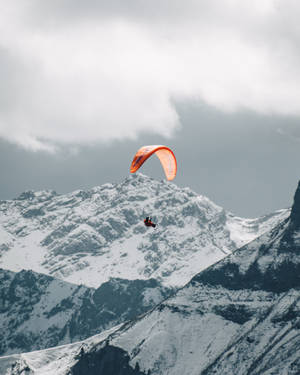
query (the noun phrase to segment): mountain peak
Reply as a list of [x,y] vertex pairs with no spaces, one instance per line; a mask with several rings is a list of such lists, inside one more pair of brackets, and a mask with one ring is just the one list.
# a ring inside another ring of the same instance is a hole
[[291,212],[290,219],[291,224],[294,230],[299,230],[300,228],[300,180],[298,183],[298,186],[294,196],[294,200]]
[[139,172],[137,173],[131,174],[126,178],[125,179],[121,185],[124,184],[132,184],[134,185],[139,184],[143,184],[160,185],[169,183],[165,180],[162,180],[160,181],[153,178],[147,175],[146,175]]
[[[245,219],[233,216],[204,196],[199,195],[188,188],[182,188],[171,182],[165,180],[159,181],[139,173],[128,177],[120,183],[106,184],[87,190],[77,190],[67,194],[55,195],[53,191],[25,192],[18,199],[0,202],[0,266],[17,272],[23,269],[29,269],[54,276],[67,281],[92,287],[97,287],[112,277],[118,277],[130,279],[143,279],[156,278],[167,286],[181,286],[190,280],[195,274],[239,247],[249,242],[290,215],[290,210],[282,210],[263,218],[253,219]],[[158,224],[156,230],[150,230],[144,226],[143,220],[147,216],[152,216],[154,222]]]

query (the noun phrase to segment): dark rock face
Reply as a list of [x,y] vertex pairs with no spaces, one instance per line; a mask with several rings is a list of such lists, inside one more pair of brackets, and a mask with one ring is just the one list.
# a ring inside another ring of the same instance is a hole
[[254,314],[254,311],[252,311],[244,305],[234,304],[227,304],[229,305],[221,306],[217,306],[213,309],[215,314],[222,316],[225,320],[231,321],[238,324],[243,324],[250,320]]
[[292,207],[291,216],[290,214],[291,225],[293,230],[299,230],[300,228],[300,180],[294,197],[294,202]]
[[129,355],[123,350],[114,346],[106,345],[105,347],[99,350],[86,353],[82,350],[79,355],[79,359],[78,361],[71,370],[69,374],[72,375],[150,375],[150,372],[146,373],[140,371],[138,363],[134,369],[129,365]]
[[23,217],[26,218],[31,218],[39,216],[43,216],[44,215],[44,211],[40,208],[38,209],[30,209],[22,213]]
[[[157,303],[164,299],[171,294],[172,290],[162,287],[155,279],[145,280],[133,280],[111,279],[110,281],[103,284],[91,294],[90,292],[86,293],[83,299],[81,308],[74,313],[70,322],[70,333],[71,337],[87,337],[99,333],[99,328],[106,329],[128,320],[133,319],[149,310]],[[156,301],[150,298],[149,300],[145,299],[145,293],[149,292],[151,294],[152,290],[158,292],[159,300]]]
[[284,292],[292,288],[300,288],[300,264],[292,262],[292,259],[287,259],[276,266],[276,264],[270,264],[266,270],[262,271],[260,269],[257,262],[254,262],[245,273],[241,272],[236,264],[232,263],[225,264],[223,267],[209,269],[204,271],[200,274],[193,278],[193,281],[200,282],[211,285],[219,285],[232,290],[240,290],[244,289],[261,290],[278,293]]
[[[72,311],[67,305],[63,310],[58,309],[63,302],[60,295],[67,295],[75,300],[88,289],[56,280],[49,276],[40,274],[30,271],[23,271],[16,273],[0,269],[0,282],[1,286],[0,293],[0,355],[4,355],[8,352],[24,352],[56,345],[63,339],[66,334],[66,330],[60,326],[60,323],[67,323]],[[58,318],[56,322],[51,323],[49,319],[55,315]],[[48,295],[53,296],[55,290],[58,295],[56,298],[48,298]],[[62,311],[66,314],[64,318],[58,314]]]

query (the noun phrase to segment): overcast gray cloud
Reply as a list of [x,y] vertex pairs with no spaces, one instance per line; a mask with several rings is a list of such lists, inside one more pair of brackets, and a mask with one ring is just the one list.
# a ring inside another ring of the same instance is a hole
[[295,0],[253,0],[249,1],[227,0],[180,1],[176,0],[144,1],[73,1],[67,0],[42,2],[35,0],[20,2],[13,0],[9,2],[1,1],[0,26],[0,137],[33,150],[44,149],[53,151],[61,144],[77,145],[128,138],[133,139],[145,131],[168,137],[181,125],[174,101],[204,102],[227,113],[245,109],[260,113],[299,116],[300,80],[299,57],[300,25],[300,3]]

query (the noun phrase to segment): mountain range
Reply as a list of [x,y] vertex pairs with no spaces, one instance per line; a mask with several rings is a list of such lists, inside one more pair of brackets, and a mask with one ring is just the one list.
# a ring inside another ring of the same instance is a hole
[[[36,270],[44,266],[45,279],[41,299],[46,298],[48,286],[52,284],[66,293],[59,303],[41,311],[43,316],[59,306],[65,307],[64,299],[82,301],[85,294],[89,296],[85,301],[97,301],[91,321],[98,315],[103,319],[103,312],[112,311],[121,319],[109,320],[98,330],[110,329],[83,341],[37,352],[0,358],[0,369],[10,375],[31,374],[100,374],[111,375],[188,374],[298,374],[300,370],[300,293],[300,183],[296,192],[292,209],[285,209],[259,219],[246,219],[238,218],[217,206],[206,198],[172,184],[155,181],[140,175],[108,189],[122,191],[125,197],[117,207],[112,206],[117,199],[114,194],[111,202],[106,201],[108,209],[98,210],[94,217],[97,222],[104,217],[107,224],[116,213],[120,214],[132,203],[131,196],[141,195],[132,208],[135,219],[129,226],[128,220],[123,222],[127,230],[120,235],[122,240],[107,241],[106,245],[114,255],[118,244],[130,243],[128,233],[140,239],[130,249],[136,254],[140,243],[149,243],[147,249],[162,258],[162,263],[147,277],[142,266],[135,279],[137,270],[131,271],[127,262],[110,269],[124,272],[124,279],[99,277],[102,282],[95,290],[90,284],[95,280],[89,276],[82,286],[68,283],[68,279],[81,274],[75,266],[75,262],[70,269],[71,273],[64,274],[67,256],[62,256],[63,251],[54,255],[52,243],[45,242],[58,228],[60,208],[49,217],[48,209],[58,202],[71,200],[73,207],[64,207],[79,233],[84,225],[92,219],[91,208],[96,197],[82,199],[83,193],[76,192],[62,197],[49,192],[25,193],[18,200],[1,203],[1,209],[6,212],[1,218],[1,225],[8,241],[2,244],[2,261],[8,269],[10,256],[19,249],[20,243],[35,231],[35,249],[42,248],[46,259],[57,256],[61,268],[56,270],[36,261]],[[147,294],[153,297],[143,311],[141,307],[134,316],[129,309],[122,311],[115,308],[134,296],[144,296],[132,305],[138,307],[144,306]],[[27,225],[23,214],[29,210],[38,209],[35,201],[46,195],[51,195],[50,201],[43,206],[43,218],[29,215]],[[21,236],[10,230],[8,211],[24,222]],[[150,211],[158,223],[158,230],[146,231],[141,220]],[[10,276],[6,276],[8,291],[13,278],[35,277],[35,272],[23,271],[15,274],[10,271]],[[162,201],[160,194],[171,199],[163,211],[157,209],[155,217],[152,213],[155,204]],[[63,248],[65,243],[74,246],[72,232],[64,232],[65,236],[57,237]],[[79,308],[75,321],[88,326],[88,315]],[[96,265],[86,259],[92,254],[85,250],[86,271],[95,274]],[[108,310],[104,299],[115,293],[111,290],[117,290],[116,298]],[[140,258],[138,264],[149,266],[154,263]],[[172,262],[171,272],[167,275],[162,272],[168,265]],[[104,259],[97,249],[92,251],[95,258]],[[182,257],[178,256],[176,245],[184,250]],[[166,242],[170,247],[170,254],[164,251]],[[79,220],[74,211],[83,213]],[[105,186],[93,190],[107,190]],[[170,242],[166,241],[166,232],[170,237]],[[191,280],[186,283],[189,271]],[[151,246],[158,243],[158,250]],[[25,252],[29,255],[29,250],[24,246]],[[196,242],[199,250],[193,248]],[[124,290],[128,291],[127,296],[123,295]],[[190,260],[197,264],[189,265]],[[81,337],[74,335],[74,340]]]

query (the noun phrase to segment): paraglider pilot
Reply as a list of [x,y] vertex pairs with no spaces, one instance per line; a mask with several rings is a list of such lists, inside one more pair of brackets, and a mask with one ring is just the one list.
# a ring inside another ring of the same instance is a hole
[[146,217],[146,219],[144,221],[145,226],[149,227],[151,226],[155,228],[156,226],[157,225],[152,222],[152,218]]

